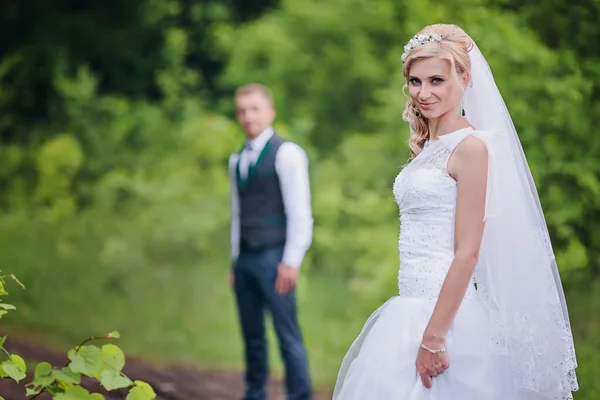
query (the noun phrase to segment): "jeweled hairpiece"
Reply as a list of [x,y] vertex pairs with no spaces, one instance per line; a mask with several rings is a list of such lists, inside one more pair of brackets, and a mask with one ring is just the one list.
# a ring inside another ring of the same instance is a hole
[[404,46],[404,52],[401,57],[402,63],[404,63],[410,52],[414,49],[427,43],[435,41],[441,41],[443,38],[443,36],[438,34],[420,34],[415,36]]

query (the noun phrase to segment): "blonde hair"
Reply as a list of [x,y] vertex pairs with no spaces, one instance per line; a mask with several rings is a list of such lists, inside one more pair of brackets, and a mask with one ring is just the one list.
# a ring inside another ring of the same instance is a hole
[[[452,73],[459,83],[459,75],[465,72],[470,72],[471,66],[470,58],[468,53],[472,46],[472,41],[465,31],[456,25],[448,24],[436,24],[427,26],[417,33],[417,35],[423,34],[430,35],[442,35],[441,41],[433,41],[417,47],[409,52],[403,66],[402,73],[407,81],[402,90],[407,90],[411,65],[417,60],[433,57],[438,57],[442,59],[450,60]],[[419,113],[415,101],[408,95],[403,117],[404,121],[408,122],[412,131],[408,142],[411,152],[410,159],[416,157],[422,150],[426,141],[429,137],[428,120]]]
[[262,95],[267,99],[272,106],[274,104],[273,99],[273,95],[271,91],[265,86],[261,84],[257,83],[251,83],[240,87],[236,90],[234,98],[241,96],[254,93],[258,93]]

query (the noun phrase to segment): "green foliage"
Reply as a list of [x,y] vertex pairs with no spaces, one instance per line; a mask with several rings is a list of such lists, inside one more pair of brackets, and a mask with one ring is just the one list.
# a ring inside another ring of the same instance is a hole
[[[120,334],[115,331],[101,337],[92,337],[86,340],[78,346],[68,352],[69,363],[62,367],[57,367],[45,362],[41,362],[35,366],[33,380],[26,385],[26,395],[35,398],[44,392],[49,392],[54,400],[103,400],[103,395],[96,393],[90,393],[80,385],[82,375],[98,380],[104,389],[111,391],[130,387],[126,400],[152,400],[157,397],[151,386],[145,382],[137,380],[133,381],[122,372],[125,362],[125,355],[119,347],[113,344],[104,344],[101,348],[87,343],[93,340],[104,339],[120,339]],[[0,339],[0,350],[4,352],[7,359],[0,363],[0,378],[9,378],[19,382],[27,377],[27,368],[25,360],[16,354],[11,354],[3,347],[7,337],[5,336]],[[8,295],[5,286],[7,278],[14,279],[24,290],[24,286],[13,274],[0,277],[0,296]],[[0,303],[0,319],[9,310],[16,310],[13,305]]]
[[38,211],[42,220],[49,221],[60,220],[63,216],[73,215],[76,210],[76,198],[72,195],[71,188],[73,181],[83,162],[83,154],[77,139],[68,135],[57,135],[43,145],[40,149],[37,156],[38,184],[34,195]]
[[[598,165],[583,154],[600,150],[600,142],[585,134],[595,127],[594,113],[585,112],[594,96],[579,62],[566,50],[554,51],[543,44],[531,30],[483,0],[435,5],[430,3],[382,1],[375,6],[358,0],[346,0],[326,5],[316,1],[286,0],[257,20],[239,26],[231,23],[236,14],[230,6],[211,2],[147,1],[142,3],[139,17],[148,30],[160,29],[160,59],[153,78],[161,101],[139,100],[103,92],[102,79],[86,61],[71,69],[66,59],[58,57],[49,80],[63,110],[51,123],[38,125],[39,136],[27,146],[11,145],[3,147],[0,178],[8,189],[0,195],[1,204],[14,215],[26,213],[41,223],[53,224],[87,213],[114,217],[118,233],[104,240],[102,259],[108,264],[149,263],[151,258],[187,253],[186,257],[207,255],[227,228],[227,185],[225,167],[228,154],[239,147],[238,131],[233,121],[217,112],[231,113],[231,97],[213,103],[203,90],[205,74],[190,67],[190,57],[199,50],[190,21],[211,21],[204,29],[212,44],[205,51],[207,57],[226,57],[223,73],[211,83],[224,91],[249,81],[263,81],[274,90],[279,118],[277,129],[309,150],[313,174],[313,191],[317,220],[314,250],[307,263],[313,271],[336,271],[361,292],[378,292],[394,263],[394,246],[384,246],[396,231],[395,206],[390,191],[393,178],[406,158],[407,129],[400,116],[403,100],[399,58],[405,39],[425,24],[449,19],[462,25],[475,38],[487,56],[513,116],[539,188],[562,271],[598,270],[600,240],[595,223],[600,189]],[[166,24],[167,19],[186,14],[181,26]],[[562,145],[566,137],[571,138],[570,146]]]
[[[548,81],[549,94],[548,99],[556,104],[552,113],[539,113],[547,120],[557,122],[563,120],[565,125],[555,127],[548,137],[538,143],[539,151],[544,154],[548,169],[548,182],[553,182],[543,189],[555,224],[554,229],[559,248],[580,248],[580,252],[588,262],[585,267],[579,262],[579,270],[597,275],[600,270],[600,241],[598,220],[599,198],[599,168],[595,160],[600,152],[600,143],[593,134],[600,121],[600,52],[596,46],[590,46],[600,35],[596,22],[600,4],[593,0],[582,0],[571,3],[554,0],[540,3],[517,0],[503,0],[502,7],[515,11],[531,28],[540,40],[550,48],[555,56],[556,69],[564,71],[565,82],[570,88],[568,95],[553,90],[556,80]],[[578,261],[582,260],[581,256],[577,256]]]
[[[278,113],[298,138],[308,138],[317,151],[325,151],[334,148],[348,132],[372,128],[371,122],[365,113],[370,107],[376,104],[375,91],[389,85],[389,77],[397,68],[399,56],[396,50],[400,42],[406,35],[402,27],[404,8],[402,3],[390,1],[381,1],[374,4],[358,0],[341,0],[335,3],[324,3],[319,1],[287,0],[282,2],[281,7],[255,23],[246,25],[237,30],[224,28],[217,33],[223,47],[229,50],[229,62],[222,79],[228,85],[237,86],[250,81],[257,81],[268,85],[274,93]],[[244,47],[238,44],[243,41]]]
[[[51,344],[62,344],[89,335],[79,327],[66,328],[71,320],[91,313],[92,329],[116,325],[125,335],[127,348],[159,358],[215,366],[238,367],[241,359],[236,319],[225,276],[228,265],[228,205],[227,158],[241,146],[242,136],[233,120],[232,91],[237,86],[254,80],[274,89],[278,131],[307,149],[310,158],[315,230],[313,245],[306,259],[300,292],[312,366],[324,382],[334,379],[338,362],[371,309],[396,292],[398,215],[390,187],[407,157],[408,130],[400,115],[404,105],[400,59],[404,42],[426,23],[456,22],[471,34],[487,57],[516,125],[540,193],[561,273],[566,282],[581,274],[593,281],[600,269],[600,140],[594,133],[600,117],[600,57],[595,46],[597,1],[585,0],[571,3],[512,0],[380,1],[263,0],[255,2],[200,0],[140,0],[97,4],[85,12],[71,14],[65,1],[56,3],[55,12],[62,29],[47,26],[46,19],[22,4],[0,17],[4,51],[0,66],[0,136],[4,141],[0,149],[0,249],[9,264],[15,265],[34,289],[17,295],[21,305],[11,325],[17,332],[48,331]],[[584,380],[579,398],[596,398],[599,389],[589,384],[598,373],[597,308],[579,306],[595,300],[596,286],[585,302],[581,289],[566,289],[575,309],[573,324]],[[115,387],[125,383],[123,375],[97,368],[99,356],[121,365],[114,347],[84,347],[73,353],[69,368],[53,369],[51,376],[66,382],[87,373]],[[7,357],[9,372],[19,374],[20,362]],[[143,396],[145,385],[134,383],[130,396]],[[50,380],[46,365],[39,370],[40,379]],[[74,398],[82,393],[76,384],[67,396]],[[12,310],[10,305],[0,305],[0,315]],[[35,30],[20,31],[16,26],[36,26]],[[11,32],[23,32],[17,41]]]

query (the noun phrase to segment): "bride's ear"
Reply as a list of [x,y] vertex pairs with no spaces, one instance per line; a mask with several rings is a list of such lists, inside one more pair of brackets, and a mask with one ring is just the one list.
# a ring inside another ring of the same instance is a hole
[[464,91],[466,91],[470,83],[471,77],[469,72],[467,71],[466,71],[461,74],[461,84]]

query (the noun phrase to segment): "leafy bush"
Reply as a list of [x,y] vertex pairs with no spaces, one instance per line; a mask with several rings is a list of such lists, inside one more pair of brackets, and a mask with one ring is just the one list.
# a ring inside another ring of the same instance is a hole
[[[157,397],[153,389],[147,382],[139,380],[133,381],[124,374],[122,370],[125,364],[125,356],[122,350],[115,344],[104,344],[101,348],[87,343],[98,339],[115,340],[120,339],[120,334],[115,331],[101,337],[91,337],[85,340],[75,348],[68,351],[69,362],[61,367],[52,365],[47,362],[40,362],[35,366],[33,380],[26,385],[26,394],[34,399],[44,392],[49,392],[54,400],[101,400],[105,398],[99,393],[90,393],[84,388],[80,386],[83,376],[98,380],[103,387],[108,391],[126,388],[130,388],[126,400],[152,400]],[[12,379],[19,382],[26,378],[27,370],[27,365],[24,359],[18,355],[9,353],[3,346],[8,336],[0,337],[0,348],[5,354],[7,359],[0,364],[0,378],[7,379]],[[13,275],[0,276],[0,296],[8,295],[5,286],[7,277],[12,279],[25,290],[25,286]],[[0,319],[9,311],[17,308],[13,305],[0,302]]]

